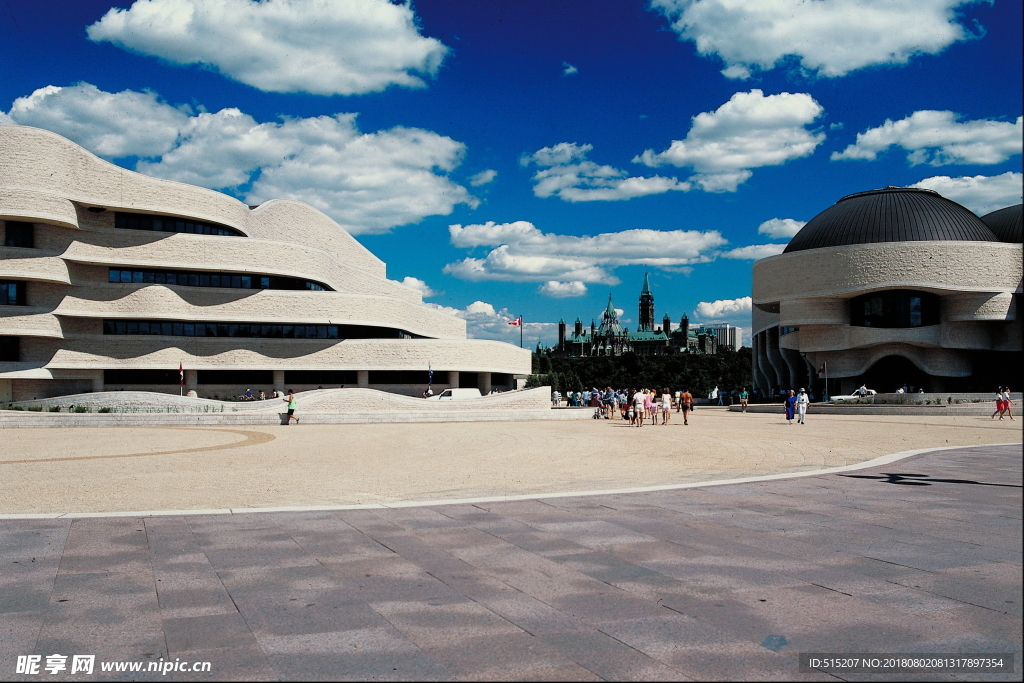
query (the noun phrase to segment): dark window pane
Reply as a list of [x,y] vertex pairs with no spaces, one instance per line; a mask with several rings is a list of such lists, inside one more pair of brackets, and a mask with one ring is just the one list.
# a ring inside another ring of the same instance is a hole
[[233,288],[241,288],[241,275],[233,275],[231,278],[231,285],[229,285]]
[[138,334],[144,335],[148,335],[150,331],[150,327],[149,322],[143,321],[138,322]]
[[127,323],[124,321],[116,321],[116,333],[122,335],[127,333]]
[[138,334],[138,323],[135,321],[127,321],[126,326],[126,334],[133,335]]
[[143,275],[142,271],[132,271],[132,283],[143,283]]
[[122,283],[131,283],[131,271],[124,270],[120,272],[120,278]]
[[108,281],[112,283],[120,283],[120,271],[111,269],[108,274]]
[[192,323],[184,323],[184,336],[195,336],[195,325]]
[[259,279],[261,288],[269,288],[270,286],[270,278],[268,277],[260,277]]
[[183,336],[184,328],[184,324],[180,322],[172,322],[173,330],[173,336]]
[[282,338],[294,338],[294,330],[293,326],[287,325],[282,325]]
[[155,277],[155,273],[152,271],[145,271],[144,274],[144,283],[154,283]]
[[217,287],[221,287],[221,276],[218,274],[210,274],[210,286]]
[[210,287],[210,274],[201,274],[199,282],[200,286],[206,287]]
[[161,322],[161,334],[165,336],[171,336],[173,333],[173,324],[170,322]]
[[160,271],[155,273],[155,283],[160,284],[166,284],[166,273]]
[[177,273],[171,272],[166,272],[166,285],[178,285],[178,277]]
[[199,286],[199,278],[198,274],[193,273],[188,275],[188,284],[191,286]]
[[[5,239],[4,244],[9,247],[30,248],[34,248],[34,224],[29,222],[11,221],[6,221],[5,230]],[[12,336],[11,339],[17,339]]]
[[252,280],[251,276],[243,275],[241,278],[241,288],[248,289],[252,288]]
[[333,339],[338,339],[338,326],[333,325],[328,327],[328,338]]

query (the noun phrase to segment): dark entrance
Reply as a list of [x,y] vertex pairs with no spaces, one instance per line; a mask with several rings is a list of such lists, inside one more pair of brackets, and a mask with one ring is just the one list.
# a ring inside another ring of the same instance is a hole
[[932,390],[929,376],[908,359],[901,356],[893,355],[884,357],[871,366],[863,375],[856,380],[858,388],[861,383],[865,383],[869,389],[873,389],[879,393],[894,393],[898,387],[904,386],[913,387],[915,391],[922,386],[926,392]]

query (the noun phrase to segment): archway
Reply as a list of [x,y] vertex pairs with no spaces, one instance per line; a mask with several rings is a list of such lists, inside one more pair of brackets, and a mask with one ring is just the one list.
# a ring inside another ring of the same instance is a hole
[[931,390],[931,383],[929,375],[916,366],[913,362],[903,356],[891,355],[882,358],[877,361],[864,373],[857,380],[857,387],[862,383],[866,384],[869,389],[873,389],[880,393],[894,393],[897,388],[905,385],[916,388],[922,387],[927,391]]

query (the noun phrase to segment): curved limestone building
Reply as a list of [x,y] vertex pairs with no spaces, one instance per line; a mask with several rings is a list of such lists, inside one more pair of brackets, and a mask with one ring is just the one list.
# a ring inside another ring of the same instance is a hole
[[1022,283],[1021,204],[982,217],[930,190],[890,187],[846,196],[808,222],[780,255],[757,260],[753,269],[753,370],[755,385],[763,392],[814,385],[820,397],[823,386],[822,368],[827,369],[829,394],[850,393],[863,383],[881,392],[891,392],[906,383],[930,392],[994,390],[997,385],[1020,383],[1022,328],[1018,315]]
[[205,397],[236,395],[246,390],[362,386],[417,396],[426,387],[430,367],[435,387],[513,387],[513,375],[530,373],[530,352],[502,342],[466,339],[465,321],[423,304],[419,292],[386,278],[385,265],[325,214],[297,201],[273,200],[252,208],[216,191],[140,175],[103,161],[70,141],[46,130],[0,125],[0,326],[0,401],[25,400],[92,391],[126,389],[179,393],[179,364],[184,370],[185,388]]

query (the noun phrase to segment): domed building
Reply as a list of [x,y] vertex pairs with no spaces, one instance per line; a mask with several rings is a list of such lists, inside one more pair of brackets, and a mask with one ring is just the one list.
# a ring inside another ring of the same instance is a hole
[[753,273],[752,347],[754,384],[764,393],[786,388],[815,387],[821,396],[827,373],[829,394],[851,393],[863,383],[880,392],[891,392],[906,383],[929,392],[992,390],[999,384],[1020,384],[1022,362],[1022,325],[1017,314],[1022,282],[1021,205],[1007,207],[980,218],[969,210],[931,190],[891,187],[848,195],[813,218],[793,238],[782,254],[754,262]]

